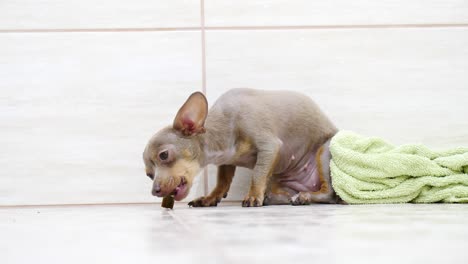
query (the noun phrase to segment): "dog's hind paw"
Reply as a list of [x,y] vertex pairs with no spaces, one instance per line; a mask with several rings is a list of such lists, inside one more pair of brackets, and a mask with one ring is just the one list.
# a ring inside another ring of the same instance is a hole
[[310,198],[309,200],[307,196],[307,195],[301,192],[300,192],[295,195],[291,197],[291,205],[307,205],[311,204]]

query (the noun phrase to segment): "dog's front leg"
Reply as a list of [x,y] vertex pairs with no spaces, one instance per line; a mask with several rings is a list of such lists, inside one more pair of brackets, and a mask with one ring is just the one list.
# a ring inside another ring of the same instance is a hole
[[188,203],[189,206],[197,207],[201,207],[216,206],[220,202],[222,198],[226,198],[228,192],[234,176],[236,167],[233,165],[222,165],[218,167],[217,178],[217,182],[216,186],[213,190],[208,196],[204,196],[196,199]]
[[272,174],[273,170],[277,163],[279,156],[279,152],[282,142],[278,139],[274,138],[268,141],[264,141],[257,145],[258,152],[257,155],[257,159],[255,167],[254,166],[250,189],[248,195],[244,199],[242,203],[242,207],[256,207],[263,206],[264,197],[268,181]]

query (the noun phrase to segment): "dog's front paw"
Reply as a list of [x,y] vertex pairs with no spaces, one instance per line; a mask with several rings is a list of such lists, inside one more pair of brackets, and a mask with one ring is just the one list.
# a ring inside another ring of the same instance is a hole
[[200,197],[188,203],[189,206],[192,207],[204,207],[217,206],[217,205],[221,200],[222,199],[212,196],[203,197],[205,196],[201,197]]
[[302,192],[300,192],[295,195],[291,197],[291,205],[309,205],[311,203],[306,194]]
[[263,197],[248,196],[243,200],[242,205],[244,207],[259,207],[263,206]]

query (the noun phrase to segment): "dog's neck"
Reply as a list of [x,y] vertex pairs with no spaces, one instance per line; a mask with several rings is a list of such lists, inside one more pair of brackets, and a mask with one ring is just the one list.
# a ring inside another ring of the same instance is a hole
[[203,167],[209,164],[219,165],[226,164],[232,159],[236,152],[236,139],[234,134],[226,128],[220,128],[217,126],[206,126],[206,132],[200,135],[199,139],[203,155],[201,165]]

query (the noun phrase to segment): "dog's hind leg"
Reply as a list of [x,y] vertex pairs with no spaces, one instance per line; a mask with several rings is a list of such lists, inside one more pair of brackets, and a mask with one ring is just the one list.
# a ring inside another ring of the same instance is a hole
[[331,179],[329,162],[330,164],[331,155],[329,151],[329,141],[317,150],[316,158],[317,170],[320,182],[320,189],[317,191],[303,191],[298,193],[291,197],[291,205],[307,205],[313,203],[336,203],[340,201],[333,189]]

